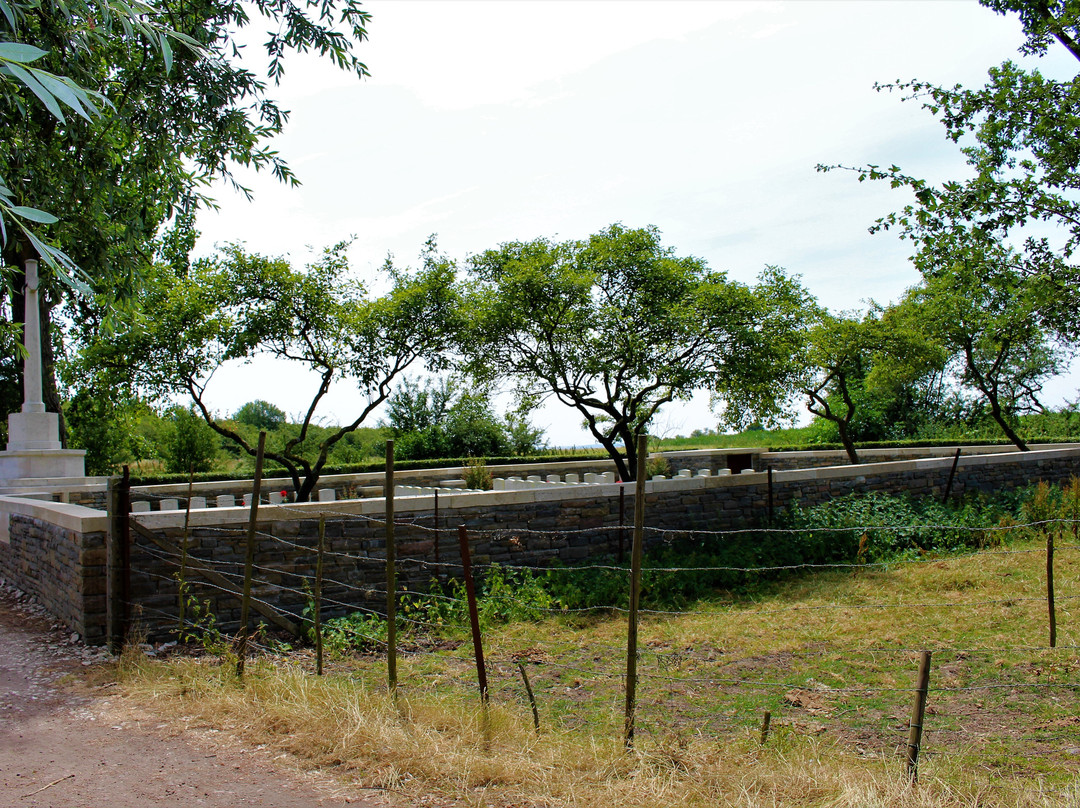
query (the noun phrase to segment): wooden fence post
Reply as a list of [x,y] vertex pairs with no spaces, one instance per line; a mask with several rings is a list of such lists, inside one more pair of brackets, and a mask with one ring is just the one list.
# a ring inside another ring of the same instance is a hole
[[315,580],[313,596],[313,628],[315,636],[316,652],[316,672],[318,676],[323,676],[323,641],[321,623],[321,602],[323,569],[325,542],[325,515],[320,513],[319,522]]
[[243,590],[241,605],[241,622],[237,651],[236,673],[238,677],[243,678],[249,633],[250,606],[256,537],[257,514],[260,499],[266,435],[265,431],[260,431],[258,440],[253,488],[246,542],[246,553]]
[[1056,617],[1054,587],[1054,531],[1050,529],[1047,534],[1046,564],[1047,596],[1049,623],[1049,647],[1056,648]]
[[617,561],[620,565],[624,559],[625,535],[625,481],[621,481],[619,492],[619,515],[618,520],[619,524],[618,545]]
[[517,666],[521,675],[528,699],[531,707],[535,733],[540,734],[540,724],[538,708],[534,693],[523,662],[519,660]]
[[921,747],[930,672],[931,652],[925,650],[921,656],[916,693],[909,725],[909,738],[907,748],[907,775],[911,784],[917,782],[918,772],[918,759]]
[[436,566],[436,575],[442,575],[439,565],[441,560],[440,555],[439,511],[439,492],[437,487],[434,491],[434,510],[433,517],[434,539],[434,559]]
[[770,528],[774,525],[774,495],[773,470],[770,465],[767,469],[767,494],[768,522]]
[[634,511],[634,530],[631,557],[630,595],[628,623],[626,688],[624,714],[624,744],[627,749],[633,748],[636,702],[638,625],[638,612],[640,597],[644,533],[645,495],[645,460],[647,449],[647,436],[638,436],[636,481]]
[[128,466],[124,466],[124,475],[120,478],[110,478],[108,485],[108,530],[106,542],[106,632],[108,647],[114,655],[122,650],[126,629],[127,601],[129,588],[130,559],[127,549],[130,539],[129,513],[130,507],[130,482]]
[[466,590],[472,637],[482,704],[486,707],[488,700],[488,686],[483,651],[482,637],[480,628],[475,583],[472,570],[467,530],[465,524],[458,527],[460,554]]
[[393,698],[397,696],[397,642],[396,619],[396,551],[394,531],[394,439],[388,439],[386,443],[384,491],[385,495],[385,538],[386,548],[385,552],[386,568],[385,572],[386,586],[388,691]]
[[185,630],[186,617],[187,587],[186,574],[190,528],[190,517],[193,486],[194,464],[189,465],[189,476],[182,541],[180,571],[178,581],[178,630],[181,634]]

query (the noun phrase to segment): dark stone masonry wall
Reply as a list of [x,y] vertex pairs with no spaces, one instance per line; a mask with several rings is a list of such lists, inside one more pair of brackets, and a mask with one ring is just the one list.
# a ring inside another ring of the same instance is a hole
[[[569,564],[620,552],[620,537],[628,557],[632,530],[619,530],[619,499],[617,495],[461,508],[442,511],[440,532],[432,531],[432,513],[400,512],[400,518],[414,523],[396,527],[400,583],[410,590],[423,589],[437,576],[456,575],[459,569],[457,525],[464,524],[469,531],[473,564],[546,565],[556,559]],[[646,495],[646,521],[649,541],[663,541],[663,530],[691,529],[717,531],[761,524],[768,514],[768,475],[696,480],[697,487],[687,488],[674,481],[660,484],[673,488]],[[333,615],[359,608],[382,612],[385,602],[384,526],[372,519],[329,515],[327,526],[328,555],[325,568],[327,613]],[[837,469],[835,473],[774,473],[773,506],[779,510],[795,499],[807,505],[854,492],[882,491],[940,497],[947,483],[952,460],[933,460],[919,468],[911,463]],[[299,521],[261,523],[255,564],[259,567],[254,597],[277,605],[297,620],[308,603],[303,581],[314,577],[317,516]],[[157,543],[140,534],[133,556],[133,596],[145,604],[148,625],[165,631],[174,624],[177,596],[175,579],[180,531],[156,531]],[[1039,481],[1062,482],[1080,473],[1080,450],[1071,456],[1041,459],[1018,455],[991,462],[972,457],[958,468],[951,492],[958,497],[969,491],[993,492]],[[193,532],[190,555],[232,582],[239,592],[245,543],[242,525],[229,529],[200,529]],[[208,599],[221,627],[235,629],[240,607],[238,598],[224,593],[219,582],[203,585],[196,571],[190,577],[194,597]],[[628,485],[623,505],[627,522],[632,521],[634,493]]]
[[[432,511],[411,510],[408,499],[399,500],[396,539],[401,584],[410,589],[424,589],[433,578],[457,575],[459,568],[457,526],[467,526],[474,564],[545,565],[558,559],[569,564],[630,549],[631,529],[618,529],[620,506],[617,486],[568,488],[579,497],[515,502],[516,491],[455,497],[469,506],[449,508],[444,500],[435,533]],[[305,585],[314,575],[319,512],[326,514],[328,551],[324,591],[327,615],[360,608],[380,611],[385,603],[384,525],[375,517],[349,515],[345,503],[262,509],[256,553],[255,598],[286,614],[293,624],[300,620],[309,599]],[[9,520],[8,541],[0,540],[0,577],[36,596],[58,618],[92,642],[105,640],[106,584],[106,537],[102,531],[68,529],[46,521],[53,508],[62,524],[103,525],[100,512],[12,499],[1,517]],[[760,524],[768,515],[768,474],[658,481],[645,501],[649,541],[663,541],[665,530],[691,529],[717,531]],[[778,510],[794,500],[811,505],[839,495],[873,490],[939,497],[945,489],[953,458],[945,458],[773,473],[772,500]],[[206,602],[224,631],[238,626],[247,516],[238,508],[216,514],[204,511],[190,534],[188,579],[194,600]],[[176,515],[132,515],[131,593],[152,636],[166,638],[175,628],[178,611],[177,579],[182,535],[179,523]],[[1063,451],[962,458],[951,490],[956,498],[970,491],[994,492],[1043,481],[1060,482],[1080,473],[1080,448]],[[622,504],[627,522],[632,522],[634,491],[628,484]],[[271,621],[257,611],[254,619]]]
[[35,596],[46,609],[91,644],[102,643],[105,639],[106,579],[105,533],[101,532],[82,533],[66,529],[43,520],[13,513],[10,517],[10,543],[0,543],[0,576],[16,587]]

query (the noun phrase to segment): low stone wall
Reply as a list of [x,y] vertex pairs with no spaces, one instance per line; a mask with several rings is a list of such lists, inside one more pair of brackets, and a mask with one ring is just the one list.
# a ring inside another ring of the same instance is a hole
[[[571,563],[597,556],[629,553],[630,529],[619,529],[620,506],[626,522],[632,521],[634,485],[604,484],[574,486],[554,485],[511,491],[440,494],[437,533],[433,495],[395,499],[397,548],[402,585],[422,590],[434,576],[455,574],[459,563],[457,525],[469,529],[474,564],[545,565],[556,559]],[[329,552],[325,571],[328,614],[361,608],[379,611],[384,603],[384,499],[260,506],[256,558],[256,619],[271,620],[278,611],[285,614],[282,624],[297,624],[309,599],[303,582],[313,576],[319,515],[326,516]],[[0,576],[37,596],[55,615],[92,642],[104,639],[106,515],[75,505],[0,497]],[[770,486],[767,472],[660,480],[646,483],[646,524],[650,541],[662,541],[666,529],[719,531],[761,524],[768,514]],[[773,472],[771,501],[777,510],[796,500],[807,505],[848,493],[877,491],[941,497],[954,460],[950,457]],[[223,630],[237,628],[248,509],[232,506],[191,512],[187,578],[196,601],[206,601]],[[165,634],[177,624],[177,583],[185,514],[175,511],[132,514],[131,593],[152,633]],[[1080,472],[1080,448],[961,457],[952,487],[953,495],[1010,489],[1043,480],[1059,483]]]
[[[996,445],[974,446],[902,447],[857,450],[861,464],[944,457],[953,458],[957,448],[961,449],[962,457],[969,456],[1008,454],[1020,452],[1015,447]],[[776,470],[787,470],[850,465],[850,460],[844,450],[822,450],[818,451],[796,451],[764,452],[757,456],[754,468],[761,470],[769,468]],[[1077,448],[1078,444],[1043,444],[1032,447],[1038,451]]]
[[77,505],[44,502],[0,496],[0,576],[16,587],[35,596],[45,608],[89,643],[105,642],[106,580],[106,518],[104,514]]
[[[439,528],[434,532],[434,496],[396,499],[396,533],[401,583],[410,589],[424,589],[437,574],[454,574],[459,562],[456,525],[469,529],[474,564],[545,565],[556,559],[568,563],[629,551],[630,529],[619,530],[620,494],[626,522],[632,520],[634,493],[633,485],[603,484],[586,486],[551,486],[528,490],[440,495]],[[325,569],[330,614],[359,608],[382,611],[385,601],[383,499],[362,501],[261,507],[256,563],[260,571],[254,597],[280,606],[296,623],[308,601],[302,583],[314,575],[318,515],[326,514],[330,553]],[[769,474],[760,472],[722,477],[711,476],[651,481],[646,485],[646,521],[650,541],[663,541],[664,531],[687,530],[720,531],[762,524],[769,513]],[[952,457],[772,473],[772,504],[778,511],[794,500],[807,506],[849,493],[880,491],[941,497],[952,467]],[[244,508],[198,512],[189,553],[202,570],[210,569],[223,578],[200,585],[201,570],[191,574],[193,596],[208,600],[222,627],[233,628],[239,613],[238,597],[222,592],[229,582],[237,593],[244,554]],[[1080,448],[961,458],[951,489],[956,497],[970,491],[990,492],[1022,486],[1040,480],[1059,483],[1080,472]],[[174,578],[181,539],[181,521],[171,514],[139,514],[133,595],[148,606],[148,613],[175,614],[177,595]]]

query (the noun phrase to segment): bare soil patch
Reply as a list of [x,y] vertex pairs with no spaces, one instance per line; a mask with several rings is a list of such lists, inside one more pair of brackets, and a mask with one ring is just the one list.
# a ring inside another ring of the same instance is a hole
[[105,652],[85,646],[20,594],[0,587],[0,805],[33,808],[144,808],[148,806],[174,806],[307,808],[350,804],[370,807],[383,804],[349,792],[328,779],[302,774],[266,750],[246,748],[220,733],[186,733],[156,719],[150,711],[137,709],[110,697],[114,681],[109,673],[112,663]]

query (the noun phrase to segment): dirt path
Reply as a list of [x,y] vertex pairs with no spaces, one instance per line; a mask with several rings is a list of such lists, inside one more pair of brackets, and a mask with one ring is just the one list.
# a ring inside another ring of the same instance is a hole
[[304,808],[350,804],[373,808],[377,804],[347,797],[327,783],[303,782],[297,774],[283,771],[258,751],[191,739],[149,716],[134,717],[110,710],[107,685],[88,696],[58,684],[58,680],[104,658],[99,650],[87,648],[9,590],[0,589],[0,805],[33,808],[143,808],[147,806],[176,806]]

